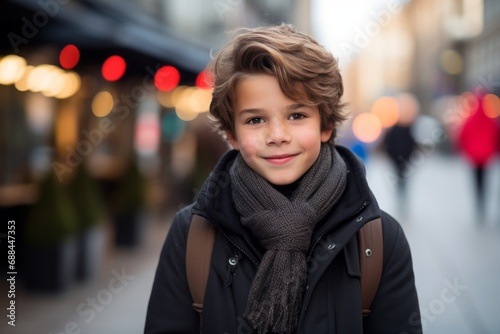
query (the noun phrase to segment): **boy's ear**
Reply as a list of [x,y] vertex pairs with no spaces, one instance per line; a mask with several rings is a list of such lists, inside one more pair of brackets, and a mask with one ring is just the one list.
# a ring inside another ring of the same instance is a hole
[[231,131],[227,130],[226,133],[225,131],[226,137],[229,143],[235,150],[239,150],[239,146],[237,141],[235,137]]
[[333,128],[331,129],[323,130],[322,129],[320,139],[321,137],[321,142],[323,142],[324,143],[329,141],[332,135],[334,129]]

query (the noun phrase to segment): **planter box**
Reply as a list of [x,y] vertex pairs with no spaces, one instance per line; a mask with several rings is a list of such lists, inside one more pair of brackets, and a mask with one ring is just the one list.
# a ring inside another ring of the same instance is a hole
[[26,289],[35,292],[48,292],[53,293],[62,291],[69,287],[74,281],[74,277],[77,245],[76,238],[72,238],[62,242],[58,245],[50,246],[26,245],[25,279]]

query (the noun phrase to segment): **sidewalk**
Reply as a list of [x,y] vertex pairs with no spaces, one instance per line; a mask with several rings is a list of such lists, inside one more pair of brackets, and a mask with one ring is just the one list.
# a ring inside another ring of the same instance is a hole
[[16,302],[17,310],[15,327],[7,326],[7,321],[3,321],[0,325],[0,333],[11,334],[77,334],[134,334],[143,332],[147,305],[160,250],[169,226],[168,222],[150,221],[146,241],[142,247],[136,250],[119,250],[109,247],[102,261],[100,273],[94,281],[81,284],[75,284],[62,294],[55,296],[34,296],[18,290],[16,294]]
[[408,181],[407,211],[403,212],[399,209],[395,191],[387,179],[387,174],[392,168],[382,155],[374,156],[367,164],[367,177],[381,207],[397,218],[404,229],[412,250],[416,281],[419,297],[424,333],[485,334],[500,333],[500,290],[498,284],[500,273],[500,167],[498,161],[487,172],[487,212],[485,221],[478,221],[475,215],[475,200],[472,190],[472,177],[465,162],[459,158],[443,156],[436,153],[424,158],[421,163],[415,166]]

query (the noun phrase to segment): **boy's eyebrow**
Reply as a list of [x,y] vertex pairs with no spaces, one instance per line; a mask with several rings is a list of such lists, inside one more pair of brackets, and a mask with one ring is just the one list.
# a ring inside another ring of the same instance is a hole
[[[265,110],[262,108],[247,108],[249,109],[244,109],[240,110],[238,114],[241,116],[241,115],[248,114],[257,114],[262,112]],[[286,106],[285,110],[287,111],[291,111],[299,109],[303,107],[306,107],[306,105],[301,103],[295,103],[287,106]]]
[[301,103],[295,103],[290,105],[285,109],[290,110],[294,110],[299,109],[303,107],[306,107],[306,105]]
[[257,114],[263,111],[263,109],[259,108],[250,108],[248,109],[244,109],[240,110],[238,114],[241,116],[241,115],[248,114]]

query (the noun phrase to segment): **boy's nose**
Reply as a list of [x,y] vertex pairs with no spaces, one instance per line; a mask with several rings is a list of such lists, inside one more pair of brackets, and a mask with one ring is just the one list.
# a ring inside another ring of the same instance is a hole
[[282,122],[270,122],[269,129],[267,136],[267,140],[266,140],[268,145],[274,144],[275,145],[279,145],[285,143],[290,142],[291,137],[288,129],[286,125]]

